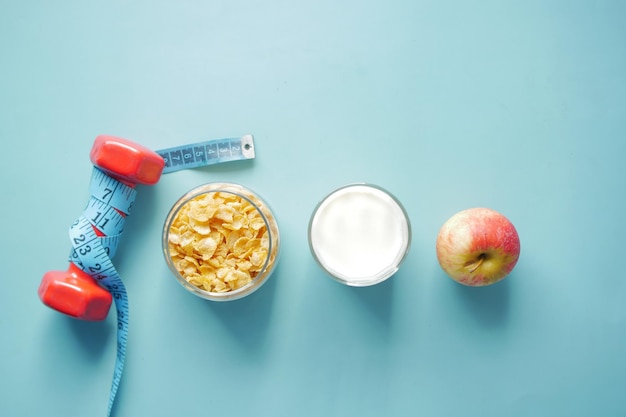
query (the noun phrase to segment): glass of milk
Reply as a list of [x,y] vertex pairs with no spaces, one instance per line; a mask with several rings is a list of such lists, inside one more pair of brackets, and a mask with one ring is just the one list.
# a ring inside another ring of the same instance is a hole
[[411,229],[408,215],[398,199],[383,188],[371,184],[360,183],[343,186],[335,190],[325,197],[316,207],[309,222],[308,235],[309,245],[315,260],[331,277],[344,284],[352,286],[370,286],[381,282],[392,276],[399,268],[409,250],[411,239]]

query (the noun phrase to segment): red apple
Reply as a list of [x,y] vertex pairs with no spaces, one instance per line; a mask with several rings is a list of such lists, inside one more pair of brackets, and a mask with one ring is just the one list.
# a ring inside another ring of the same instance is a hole
[[443,270],[453,279],[462,284],[470,286],[483,286],[493,284],[505,278],[514,268],[518,260],[520,252],[520,243],[518,234],[513,224],[503,215],[491,209],[485,208],[472,208],[460,212],[451,217],[441,228],[436,241],[436,250],[439,263]]

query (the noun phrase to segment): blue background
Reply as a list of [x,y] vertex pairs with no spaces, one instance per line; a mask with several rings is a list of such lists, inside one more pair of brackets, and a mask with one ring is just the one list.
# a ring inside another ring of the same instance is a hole
[[[206,139],[255,134],[257,160],[167,174],[155,187],[141,187],[115,262],[129,290],[131,317],[127,362],[115,410],[115,416],[227,415],[232,416],[626,416],[626,280],[624,276],[626,113],[626,2],[619,0],[581,1],[326,0],[304,1],[3,1],[0,10],[0,115],[2,202],[0,206],[2,283],[0,294],[0,416],[105,416],[115,354],[115,314],[98,323],[75,321],[41,305],[36,291],[44,271],[67,268],[68,228],[86,204],[91,166],[88,156],[95,135],[103,133],[126,137],[156,150]],[[185,291],[168,272],[160,250],[161,226],[172,203],[190,188],[211,181],[239,182],[265,196],[278,218],[284,244],[278,270],[267,285],[248,298],[223,305],[202,300]],[[400,271],[388,282],[369,288],[347,288],[323,275],[309,254],[306,231],[309,217],[319,199],[336,187],[358,180],[383,186],[402,200],[413,225],[412,248]],[[462,287],[445,276],[437,263],[434,244],[439,228],[455,211],[483,205],[502,212],[518,227],[523,251],[515,271],[504,282],[482,289]]]

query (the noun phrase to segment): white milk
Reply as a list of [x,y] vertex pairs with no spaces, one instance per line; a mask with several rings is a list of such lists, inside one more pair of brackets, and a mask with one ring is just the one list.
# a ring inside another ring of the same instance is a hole
[[410,242],[410,226],[408,217],[398,201],[384,190],[374,186],[360,184],[343,187],[330,194],[318,207],[314,213],[309,226],[309,240],[312,252],[317,261],[326,271],[339,280],[349,285],[362,286],[375,284],[393,275],[397,270],[408,250]]

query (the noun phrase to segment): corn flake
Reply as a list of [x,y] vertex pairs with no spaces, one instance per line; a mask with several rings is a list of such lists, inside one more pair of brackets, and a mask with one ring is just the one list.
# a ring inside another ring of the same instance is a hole
[[266,223],[258,210],[247,199],[231,193],[211,192],[193,198],[181,207],[172,222],[168,232],[169,254],[176,269],[187,282],[206,291],[222,293],[232,291],[248,285],[259,273],[268,262],[269,236]]

